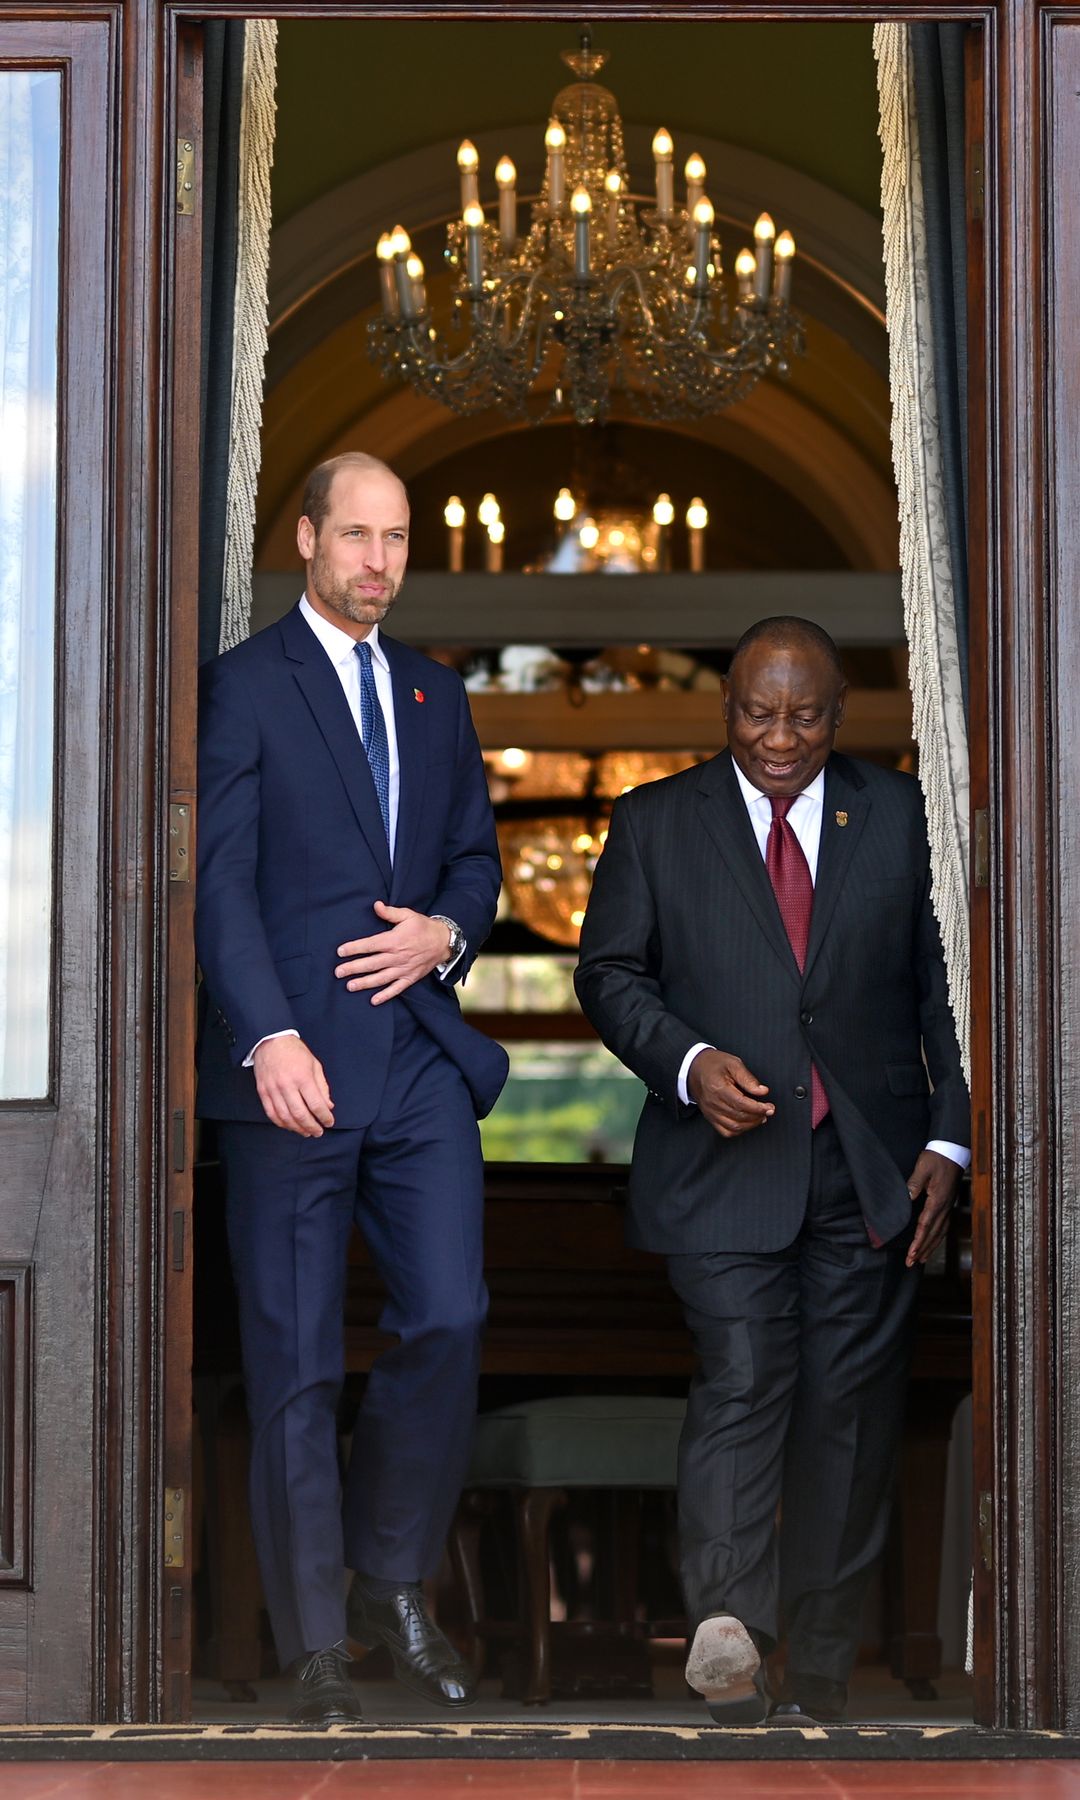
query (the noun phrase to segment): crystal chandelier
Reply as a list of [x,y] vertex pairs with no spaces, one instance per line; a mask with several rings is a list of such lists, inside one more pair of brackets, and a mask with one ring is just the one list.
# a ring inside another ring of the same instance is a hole
[[754,228],[755,249],[744,248],[735,259],[733,291],[722,271],[713,207],[705,192],[706,166],[696,153],[687,160],[685,206],[674,203],[674,143],[664,127],[654,136],[655,196],[649,204],[633,197],[615,96],[593,79],[605,61],[583,29],[580,50],[562,54],[577,80],[557,93],[545,137],[547,156],[543,184],[525,232],[519,233],[515,166],[507,156],[496,165],[497,217],[487,217],[479,201],[478,153],[467,139],[458,150],[463,216],[449,225],[446,258],[453,276],[449,334],[440,335],[429,310],[422,265],[401,225],[378,240],[383,315],[369,323],[371,357],[387,377],[400,379],[463,415],[490,408],[535,420],[566,412],[579,424],[604,421],[616,392],[634,409],[657,420],[705,416],[744,396],[770,367],[786,374],[789,357],[803,352],[802,330],[789,305],[795,242],[763,212]]

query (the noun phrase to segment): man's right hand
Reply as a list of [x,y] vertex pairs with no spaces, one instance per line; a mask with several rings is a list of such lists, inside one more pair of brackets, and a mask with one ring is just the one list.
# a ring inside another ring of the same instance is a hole
[[258,1094],[267,1117],[272,1124],[305,1137],[321,1137],[324,1129],[333,1126],[333,1103],[322,1066],[300,1038],[292,1035],[265,1039],[254,1052],[253,1064]]
[[715,1049],[705,1049],[696,1056],[687,1074],[687,1091],[709,1123],[722,1137],[736,1137],[763,1124],[775,1113],[775,1105],[762,1099],[769,1091],[747,1068],[738,1056]]

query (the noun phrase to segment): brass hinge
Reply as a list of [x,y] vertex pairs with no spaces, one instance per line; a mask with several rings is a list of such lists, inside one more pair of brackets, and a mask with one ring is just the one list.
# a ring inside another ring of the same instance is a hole
[[193,139],[182,135],[177,139],[177,181],[176,204],[177,213],[186,216],[194,214],[195,208],[195,178],[194,167],[195,149]]
[[990,1573],[994,1566],[993,1543],[993,1508],[991,1494],[987,1491],[981,1491],[978,1498],[978,1536],[981,1559],[985,1570]]
[[970,149],[969,178],[969,189],[971,214],[973,221],[982,221],[984,217],[985,203],[984,148],[982,141],[977,140],[972,142]]
[[170,803],[169,814],[169,882],[190,882],[190,835],[192,806],[190,802]]
[[166,1566],[174,1569],[183,1567],[185,1560],[185,1494],[182,1488],[171,1487],[166,1489],[164,1511],[164,1561]]
[[974,836],[973,879],[975,888],[988,888],[990,884],[990,826],[988,809],[980,808],[974,812]]

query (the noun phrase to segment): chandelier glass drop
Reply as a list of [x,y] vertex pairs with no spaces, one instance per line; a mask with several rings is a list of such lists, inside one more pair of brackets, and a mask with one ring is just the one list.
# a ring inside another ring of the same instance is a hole
[[452,316],[445,336],[432,323],[420,260],[400,225],[378,242],[383,314],[369,323],[370,353],[379,368],[463,415],[490,408],[536,420],[567,413],[579,424],[603,422],[617,393],[637,412],[660,420],[704,416],[744,396],[770,367],[785,374],[791,357],[803,353],[802,329],[789,304],[795,241],[763,212],[754,229],[754,246],[738,253],[732,286],[724,275],[703,160],[696,153],[687,160],[685,206],[675,205],[673,141],[663,127],[654,136],[655,196],[649,203],[633,198],[616,97],[593,79],[606,61],[582,31],[580,50],[562,55],[577,79],[556,95],[545,137],[547,167],[526,233],[519,234],[515,166],[506,156],[497,164],[498,212],[489,218],[480,204],[477,151],[467,140],[458,151],[463,216],[449,225],[446,257],[452,275]]

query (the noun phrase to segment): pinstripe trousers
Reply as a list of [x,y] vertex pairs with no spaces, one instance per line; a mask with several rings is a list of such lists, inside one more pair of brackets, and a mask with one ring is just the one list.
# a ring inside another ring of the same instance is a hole
[[694,1339],[698,1359],[679,1453],[680,1568],[691,1626],[715,1612],[732,1612],[769,1647],[787,1632],[789,1670],[846,1683],[857,1653],[863,1595],[886,1534],[910,1357],[919,1273],[904,1266],[911,1228],[878,1249],[871,1244],[833,1121],[828,1117],[814,1132],[808,1202],[798,1237],[779,1252],[673,1254],[667,1265]]

